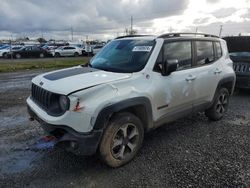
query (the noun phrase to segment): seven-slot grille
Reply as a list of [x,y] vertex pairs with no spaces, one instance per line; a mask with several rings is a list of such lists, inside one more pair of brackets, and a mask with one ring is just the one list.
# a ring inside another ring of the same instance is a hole
[[34,101],[35,102],[40,106],[46,109],[48,109],[50,105],[51,101],[52,98],[54,94],[34,84],[32,84],[31,93],[32,98]]
[[248,63],[234,63],[233,67],[235,72],[242,72],[242,73],[246,72],[250,72],[250,64]]

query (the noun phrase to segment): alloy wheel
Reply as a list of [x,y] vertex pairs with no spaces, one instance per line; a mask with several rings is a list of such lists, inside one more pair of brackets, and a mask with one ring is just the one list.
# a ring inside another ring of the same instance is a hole
[[221,114],[222,114],[227,110],[228,102],[228,98],[227,94],[223,93],[219,96],[218,101],[216,107],[216,111]]
[[124,124],[124,125],[120,127],[114,136],[111,145],[111,152],[114,158],[121,160],[123,160],[129,157],[133,154],[136,149],[138,145],[139,139],[139,133],[138,129],[134,124],[130,123],[126,124]]

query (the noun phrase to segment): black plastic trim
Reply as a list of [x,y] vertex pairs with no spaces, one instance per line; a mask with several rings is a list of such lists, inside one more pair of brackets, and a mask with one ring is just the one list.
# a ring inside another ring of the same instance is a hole
[[[58,130],[63,130],[66,132],[61,137],[57,138],[55,145],[61,147],[66,150],[73,153],[80,155],[91,155],[95,154],[98,147],[99,143],[100,142],[103,130],[94,130],[88,133],[84,133],[78,132],[71,128],[65,125],[56,125],[47,123],[37,116],[35,112],[34,113],[28,105],[27,109],[30,116],[32,118],[39,122],[42,127],[47,134],[52,135],[53,135],[53,131]],[[72,148],[68,146],[70,145],[66,143],[74,142],[77,143],[77,148]]]
[[103,130],[106,126],[110,117],[115,113],[131,107],[136,107],[134,106],[142,105],[145,107],[147,115],[147,121],[146,130],[152,128],[153,126],[152,110],[152,106],[150,101],[148,98],[144,97],[134,97],[136,98],[132,98],[113,104],[108,106],[104,108],[100,111],[98,115],[94,126],[94,130],[98,130],[102,129]]
[[220,87],[221,89],[221,85],[225,84],[226,83],[231,83],[232,85],[231,91],[229,91],[232,96],[234,89],[236,80],[234,76],[230,76],[226,77],[220,80],[218,84],[216,92]]

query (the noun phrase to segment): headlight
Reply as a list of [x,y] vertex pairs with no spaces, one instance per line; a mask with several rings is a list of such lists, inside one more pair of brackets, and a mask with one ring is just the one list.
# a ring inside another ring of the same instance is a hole
[[69,98],[66,96],[62,95],[61,97],[60,95],[59,102],[60,107],[64,112],[67,111],[69,109],[70,101],[69,103]]

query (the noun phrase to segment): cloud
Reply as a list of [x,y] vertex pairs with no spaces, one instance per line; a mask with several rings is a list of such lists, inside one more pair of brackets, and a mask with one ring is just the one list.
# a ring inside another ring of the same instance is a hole
[[71,28],[73,28],[75,39],[83,39],[87,36],[91,38],[111,38],[124,33],[125,28],[130,27],[130,17],[133,16],[134,28],[141,34],[159,34],[170,31],[195,31],[197,26],[201,30],[211,33],[216,33],[220,25],[224,25],[224,32],[228,34],[237,34],[244,31],[250,33],[249,20],[250,22],[250,0],[180,0],[118,0],[57,0],[1,0],[0,13],[0,38],[14,36],[12,37],[27,36],[37,38],[43,33],[46,39],[54,38],[67,40],[71,38]]
[[148,23],[155,18],[173,15],[182,13],[186,8],[188,4],[188,0],[178,0],[174,1],[168,0],[124,0],[120,1],[114,0],[70,0],[72,1],[64,0],[45,0],[41,1],[33,0],[1,0],[0,13],[0,31],[6,31],[16,33],[49,32],[69,31],[72,26],[75,32],[90,33],[98,34],[99,33],[105,33],[117,30],[117,28],[124,30],[124,27],[129,25],[130,21],[130,16],[134,16],[134,21],[138,23],[143,22]]

